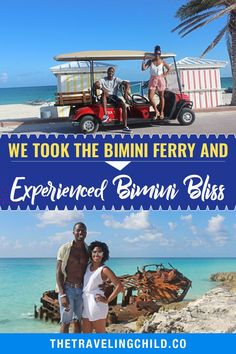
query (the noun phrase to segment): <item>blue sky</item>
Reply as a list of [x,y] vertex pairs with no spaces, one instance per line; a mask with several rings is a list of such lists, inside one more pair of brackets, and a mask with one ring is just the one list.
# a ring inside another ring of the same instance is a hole
[[[147,0],[140,2],[136,0],[121,0],[114,2],[107,0],[100,0],[98,4],[93,1],[69,0],[65,1],[59,0],[12,0],[1,2],[1,19],[0,24],[1,42],[0,87],[12,87],[31,86],[57,84],[55,79],[49,68],[57,64],[53,59],[56,54],[88,50],[121,49],[152,51],[155,44],[160,44],[164,52],[176,52],[178,59],[188,56],[198,57],[223,26],[226,19],[220,19],[215,23],[209,25],[182,39],[177,33],[171,33],[171,29],[179,23],[175,16],[176,10],[186,1],[180,0]],[[129,80],[145,80],[147,73],[140,73],[140,62],[123,62],[119,64],[118,75]],[[207,57],[213,59],[217,59],[229,61],[224,39]],[[230,69],[229,64],[222,72],[223,76],[230,76]]]
[[67,211],[1,211],[0,216],[1,229],[0,234],[0,257],[55,257],[57,250],[61,244],[69,241],[73,238],[72,229],[75,222],[82,221],[86,223],[88,229],[87,244],[97,239],[105,242],[109,245],[112,257],[231,257],[235,257],[236,241],[236,226],[235,211],[127,211]]

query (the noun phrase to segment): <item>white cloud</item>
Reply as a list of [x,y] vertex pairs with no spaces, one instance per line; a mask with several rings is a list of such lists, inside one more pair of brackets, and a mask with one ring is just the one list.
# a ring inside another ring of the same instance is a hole
[[60,232],[56,233],[52,236],[51,236],[47,239],[51,242],[49,243],[57,243],[55,244],[59,243],[68,242],[72,240],[73,240],[73,235],[72,231],[63,231],[65,232]]
[[194,225],[192,223],[193,218],[191,214],[187,214],[189,215],[183,215],[179,218],[187,224],[191,232],[195,235],[198,233],[197,227]]
[[10,246],[10,242],[5,236],[1,236],[0,239],[0,249],[4,249],[9,247]]
[[223,225],[222,225],[225,219],[223,216],[218,214],[219,215],[211,217],[208,221],[207,231],[211,233],[213,233],[220,232],[222,229]]
[[176,223],[172,222],[168,222],[168,224],[170,231],[174,231],[176,229],[177,225]]
[[15,240],[13,248],[14,247],[16,249],[22,249],[23,247],[23,246],[19,240]]
[[224,223],[225,217],[222,217],[224,216],[217,214],[219,215],[211,217],[208,221],[207,232],[211,235],[213,239],[216,243],[217,245],[222,246],[225,244],[228,239],[226,230],[223,223]]
[[191,222],[192,220],[192,215],[191,214],[184,216],[183,214],[180,218],[180,219],[187,222]]
[[[68,230],[66,231],[58,232],[47,238],[46,240],[42,241],[41,241],[40,245],[44,247],[48,246],[57,245],[61,245],[64,243],[72,241],[74,238],[74,236],[72,230]],[[94,231],[90,231],[87,236],[96,237],[101,235],[101,232]]]
[[105,215],[103,217],[104,221],[104,225],[111,228],[124,229],[134,230],[147,229],[151,227],[150,223],[148,219],[149,213],[148,211],[142,211],[135,213],[131,213],[130,215],[125,217],[122,222],[117,221],[112,217]]
[[28,248],[33,249],[37,247],[38,243],[37,244],[36,240],[32,240],[34,241],[30,241],[28,244]]
[[201,247],[206,246],[206,242],[202,240],[202,239],[198,237],[199,238],[196,238],[192,240],[190,240],[190,245],[193,247]]
[[134,237],[135,238],[130,237],[126,237],[123,239],[125,242],[133,244],[142,243],[143,246],[145,246],[149,243],[158,239],[158,235],[150,234],[151,235],[144,234],[146,235],[142,235]]
[[[63,244],[72,240],[73,240],[73,235],[72,231],[65,231],[61,232],[58,232],[48,237],[47,239],[43,240],[39,243],[40,247],[46,248],[54,246],[54,245],[59,246]],[[35,245],[36,244],[32,240],[29,246],[31,246],[33,249]]]
[[0,73],[0,82],[5,83],[8,81],[8,74],[6,73]]
[[99,237],[103,234],[99,231],[88,231],[87,237],[92,237],[97,238],[95,237]]
[[154,242],[155,242],[155,245],[162,246],[170,246],[174,244],[174,241],[165,237],[163,233],[155,229],[150,229],[152,230],[145,230],[143,234],[138,236],[132,237],[125,237],[123,240],[128,243],[131,244],[139,244],[139,246],[146,247]]
[[125,237],[123,240],[126,242],[131,244],[140,242],[141,241],[140,237],[130,238],[132,237]]
[[44,212],[36,215],[40,221],[40,224],[37,224],[37,227],[44,227],[48,225],[52,225],[63,226],[69,224],[67,223],[71,223],[71,229],[73,228],[73,224],[82,220],[83,220],[83,213],[82,211],[72,210],[73,211],[67,210],[49,210]]
[[22,243],[18,240],[8,240],[5,236],[1,236],[0,239],[0,249],[5,250],[19,249],[23,248],[23,247]]
[[190,228],[190,229],[195,236],[198,232],[197,227],[195,225],[191,225]]

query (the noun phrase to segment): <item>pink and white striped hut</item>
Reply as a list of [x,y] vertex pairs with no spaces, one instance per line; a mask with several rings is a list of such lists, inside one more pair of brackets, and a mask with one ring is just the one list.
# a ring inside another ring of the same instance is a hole
[[226,61],[222,61],[206,59],[201,59],[189,57],[185,57],[177,62],[177,65],[182,86],[183,92],[189,95],[194,104],[194,108],[209,108],[219,106],[223,104],[222,97],[222,92],[220,76],[220,69],[225,67],[228,63]]

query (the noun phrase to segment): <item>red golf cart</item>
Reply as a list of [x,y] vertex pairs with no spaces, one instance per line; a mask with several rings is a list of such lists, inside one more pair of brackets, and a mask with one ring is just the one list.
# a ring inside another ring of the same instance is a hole
[[[122,126],[122,111],[115,101],[107,105],[107,112],[110,120],[106,123],[102,122],[104,111],[102,106],[101,99],[94,88],[94,61],[127,60],[142,60],[144,56],[152,58],[153,53],[146,53],[142,51],[121,51],[116,50],[112,51],[79,52],[75,53],[59,55],[54,58],[58,61],[85,61],[89,63],[90,71],[90,88],[80,92],[58,92],[55,105],[60,106],[70,106],[70,118],[73,124],[78,125],[81,133],[94,133],[102,126]],[[165,92],[165,108],[164,113],[165,119],[161,121],[162,123],[167,121],[178,120],[181,125],[189,125],[193,123],[195,119],[195,115],[192,109],[193,104],[187,95],[182,93],[181,85],[175,59],[175,54],[167,53],[169,54],[162,54],[162,58],[166,60],[172,59],[173,61],[171,74],[167,76],[167,89]],[[127,108],[128,124],[132,125],[144,123],[154,123],[154,113],[148,100],[143,94],[143,86],[140,94],[131,94],[127,102]],[[157,107],[159,104],[159,97],[156,93]],[[120,90],[122,96],[123,94],[122,86]]]

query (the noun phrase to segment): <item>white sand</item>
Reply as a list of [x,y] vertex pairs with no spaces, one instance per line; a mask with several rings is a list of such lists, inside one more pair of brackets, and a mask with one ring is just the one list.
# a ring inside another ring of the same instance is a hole
[[10,119],[29,118],[39,118],[40,116],[40,107],[42,106],[36,106],[24,104],[10,104],[8,105],[0,105],[0,119]]
[[[33,119],[44,118],[57,118],[59,117],[63,118],[67,118],[69,115],[69,111],[70,107],[69,106],[63,107],[55,107],[53,101],[50,105],[48,104],[38,105],[16,104],[4,105],[0,105],[0,120],[23,119],[29,119],[29,118]],[[50,114],[50,116],[42,116],[45,112]],[[42,112],[39,111],[42,109]]]
[[222,96],[223,101],[223,105],[230,105],[231,101],[232,95],[231,93],[223,93]]

